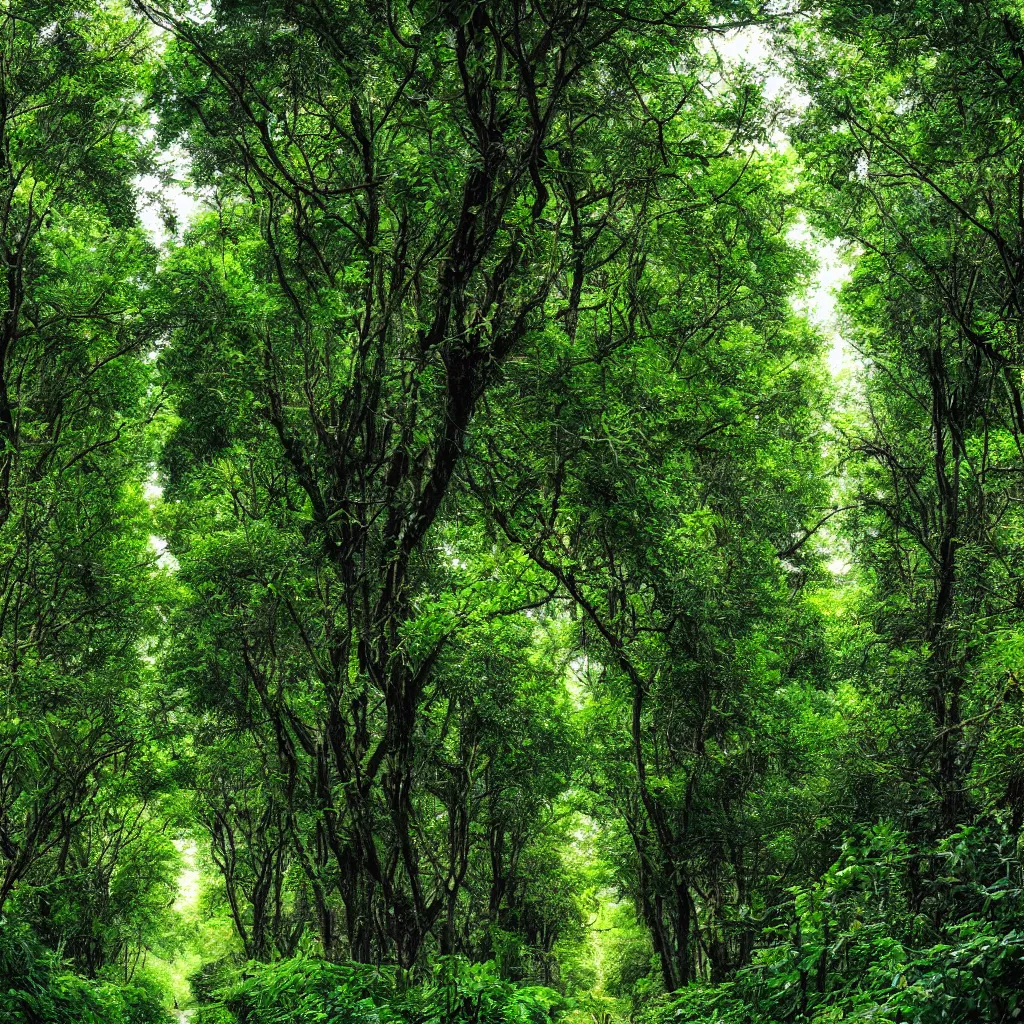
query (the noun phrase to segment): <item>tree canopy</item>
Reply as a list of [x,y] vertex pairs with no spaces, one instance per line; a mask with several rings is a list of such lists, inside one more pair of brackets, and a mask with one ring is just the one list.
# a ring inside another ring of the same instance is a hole
[[[1006,1022],[1024,1009],[1024,664],[1024,114],[1024,9],[1009,0],[763,3],[752,0],[182,0],[3,0],[0,28],[0,1020],[29,1024],[543,1023]],[[820,269],[829,252],[842,271],[832,312]]]

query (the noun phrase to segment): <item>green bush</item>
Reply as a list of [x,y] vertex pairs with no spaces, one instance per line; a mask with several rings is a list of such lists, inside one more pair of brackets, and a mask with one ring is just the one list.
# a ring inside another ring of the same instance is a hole
[[241,1021],[251,1024],[308,1024],[327,1022],[331,1024],[389,1024],[400,1019],[389,1012],[387,999],[394,993],[394,983],[390,973],[363,965],[331,963],[319,960],[299,957],[265,965],[250,964],[241,979],[223,994],[223,1003]]
[[964,826],[924,853],[914,850],[903,833],[884,824],[846,842],[837,861],[814,883],[790,889],[791,902],[773,930],[776,941],[757,952],[751,965],[740,971],[733,982],[716,986],[695,985],[646,1006],[638,1024],[770,1024],[793,1021],[823,1024],[855,1019],[887,1024],[954,1024],[970,1022],[993,1024],[1019,1020],[1024,1008],[1024,877],[1015,839],[994,826]]
[[110,982],[85,979],[69,971],[55,954],[41,946],[27,930],[5,920],[0,928],[0,1020],[5,1024],[169,1024],[171,1018],[154,993],[136,986],[120,986]]
[[731,983],[715,985],[692,984],[680,992],[657,997],[645,1005],[635,1019],[635,1024],[698,1024],[770,1024],[758,1016],[736,991],[736,986]]
[[438,959],[431,980],[425,985],[410,990],[398,1006],[399,1019],[410,1024],[527,1024],[540,1024],[555,1019],[568,1005],[567,1001],[555,991],[541,986],[519,987],[510,982],[501,980],[493,962],[472,964],[458,957]]
[[309,958],[296,958],[267,965],[249,964],[242,978],[220,993],[220,1006],[231,1015],[228,1019],[215,1016],[213,1006],[203,1008],[204,1017],[196,1018],[195,1024],[221,1024],[227,1019],[253,1024],[455,1024],[545,1024],[556,1019],[570,1004],[559,993],[541,986],[521,987],[500,978],[494,963],[472,964],[460,958],[439,958],[427,982],[401,989],[392,970],[353,964],[335,964]]
[[200,1006],[193,1011],[190,1020],[190,1024],[236,1024],[236,1016],[222,1004]]

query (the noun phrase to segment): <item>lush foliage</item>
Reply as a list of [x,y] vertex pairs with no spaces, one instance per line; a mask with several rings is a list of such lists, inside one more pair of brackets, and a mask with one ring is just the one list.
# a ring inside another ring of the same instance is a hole
[[[6,0],[0,11],[0,1014],[3,1020],[149,1024],[182,1007],[196,1024],[538,1024],[542,1022],[1015,1021],[1024,1009],[1024,784],[1021,657],[1024,652],[1024,11],[1011,0],[760,3],[749,0],[212,0]],[[846,276],[833,315],[822,317],[815,250],[840,260]]]
[[332,1022],[343,1024],[545,1024],[567,1007],[567,1000],[549,988],[517,986],[501,978],[491,963],[471,964],[452,956],[433,963],[429,982],[412,985],[401,971],[355,964],[336,964],[298,957],[269,964],[253,964],[245,970],[243,980],[211,995],[210,1001],[200,1009],[200,1021],[241,1019],[258,1024]]
[[0,939],[0,970],[4,985],[0,995],[0,1019],[11,1024],[36,1024],[43,1021],[53,1024],[169,1024],[170,1018],[162,1006],[159,993],[145,987],[117,985],[111,982],[88,980],[75,973],[52,952],[40,946],[33,936],[24,929],[8,925]]

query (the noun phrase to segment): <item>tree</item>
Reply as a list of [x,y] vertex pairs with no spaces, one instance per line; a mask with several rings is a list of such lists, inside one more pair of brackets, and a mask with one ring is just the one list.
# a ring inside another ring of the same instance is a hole
[[12,893],[35,899],[28,887],[38,887],[44,916],[50,912],[47,893],[81,870],[109,874],[154,788],[142,773],[149,743],[140,705],[146,687],[145,640],[155,629],[154,553],[148,543],[148,509],[141,492],[150,450],[144,429],[156,403],[145,355],[155,340],[146,300],[155,254],[136,222],[133,177],[146,165],[140,139],[145,122],[138,91],[144,87],[149,42],[142,23],[119,7],[27,2],[6,5],[0,19],[0,246],[3,277],[0,328],[0,776],[0,911],[7,912]]
[[[627,839],[612,844],[623,890],[633,899],[649,931],[667,991],[707,971],[717,981],[746,963],[753,949],[761,885],[776,868],[766,850],[775,832],[790,825],[788,808],[766,806],[763,793],[800,771],[800,741],[790,734],[795,707],[786,686],[813,685],[822,640],[800,591],[816,574],[810,538],[832,513],[821,481],[822,379],[817,338],[787,306],[806,264],[784,236],[793,212],[785,191],[786,166],[743,151],[764,125],[750,86],[741,84],[733,103],[716,96],[660,139],[668,169],[645,197],[651,220],[607,259],[606,274],[566,300],[584,310],[560,345],[517,365],[477,440],[467,470],[486,509],[506,538],[527,554],[582,616],[579,641],[590,697],[588,742],[600,815],[608,835]],[[713,169],[694,175],[689,161],[711,162],[704,153],[717,154]],[[529,407],[525,428],[512,408]]]
[[[1015,703],[1016,673],[1001,647],[1016,630],[1020,609],[1021,552],[1016,529],[1016,481],[1021,468],[1021,308],[1020,303],[1022,162],[1015,99],[1020,60],[1018,15],[982,4],[962,9],[937,3],[933,17],[921,20],[918,4],[894,4],[856,14],[841,4],[827,9],[820,35],[806,38],[797,55],[799,70],[814,99],[796,136],[814,187],[810,202],[823,229],[857,247],[859,258],[843,304],[851,340],[865,363],[863,419],[849,427],[852,463],[851,485],[859,511],[849,528],[870,594],[865,612],[877,640],[868,661],[882,695],[903,705],[892,742],[909,783],[937,804],[938,816],[927,813],[913,826],[924,838],[973,820],[986,802],[1005,805],[1016,801],[1015,775],[1000,768],[1002,792],[983,797],[970,784],[1006,702]],[[824,62],[838,69],[836,76],[822,76]]]
[[[225,688],[270,723],[291,807],[300,791],[316,821],[318,856],[305,859],[313,889],[331,872],[345,905],[347,953],[360,960],[386,955],[412,965],[464,877],[460,857],[440,879],[427,882],[416,802],[419,728],[437,662],[459,632],[458,622],[429,621],[418,608],[450,575],[438,550],[451,485],[474,413],[506,363],[542,325],[553,283],[570,275],[579,294],[597,250],[615,251],[613,215],[643,189],[650,167],[625,158],[621,144],[642,137],[650,162],[660,160],[655,141],[675,112],[648,108],[643,94],[693,42],[695,29],[672,6],[495,4],[361,7],[214,7],[209,17],[181,17],[152,4],[146,14],[173,35],[159,92],[164,135],[185,140],[198,173],[216,182],[216,211],[197,227],[165,275],[174,340],[163,364],[182,419],[165,455],[167,498],[194,529],[174,535],[174,550],[214,595],[236,585],[218,644]],[[317,896],[322,946],[331,953],[336,942],[326,889]],[[223,585],[215,567],[251,566],[251,577],[231,570]],[[629,215],[642,224],[642,202]]]

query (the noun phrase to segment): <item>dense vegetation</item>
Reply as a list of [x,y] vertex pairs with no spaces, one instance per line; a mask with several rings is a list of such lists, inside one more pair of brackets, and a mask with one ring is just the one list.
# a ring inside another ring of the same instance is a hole
[[[531,1024],[1017,1021],[1024,1007],[1024,10],[1018,0],[839,0],[795,5],[726,0],[1,0],[0,14],[0,1022],[81,1024]],[[822,255],[843,268],[834,314],[817,269]]]

